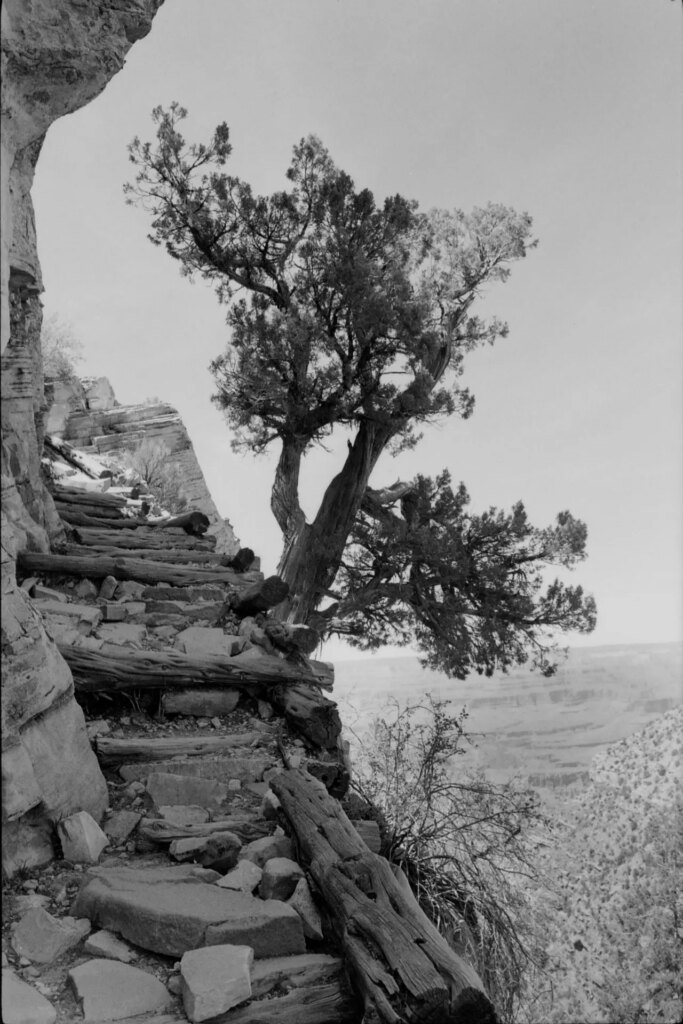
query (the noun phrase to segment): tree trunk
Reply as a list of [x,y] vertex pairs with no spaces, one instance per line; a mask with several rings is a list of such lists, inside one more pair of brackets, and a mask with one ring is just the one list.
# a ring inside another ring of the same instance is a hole
[[351,528],[362,503],[371,473],[392,434],[391,427],[364,421],[360,426],[341,472],[334,477],[326,491],[313,524],[306,524],[302,518],[294,522],[290,531],[285,537],[285,546],[277,573],[290,585],[289,597],[276,608],[273,616],[283,621],[305,623],[332,584],[339,567]]
[[346,960],[365,1005],[364,1024],[493,1024],[498,1020],[476,971],[452,950],[421,910],[415,898],[397,883],[387,860],[370,852],[339,805],[318,781],[302,770],[294,769],[280,773],[269,781],[295,834],[299,849],[326,904],[341,941]]

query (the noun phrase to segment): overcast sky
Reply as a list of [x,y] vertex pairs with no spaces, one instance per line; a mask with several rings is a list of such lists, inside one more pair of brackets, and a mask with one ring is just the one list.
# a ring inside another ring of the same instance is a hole
[[[51,126],[38,166],[34,193],[46,312],[69,320],[86,350],[82,372],[109,378],[122,404],[157,396],[180,409],[215,500],[242,540],[261,555],[265,572],[275,571],[281,540],[268,506],[275,454],[258,459],[233,454],[227,427],[209,399],[213,387],[207,365],[226,345],[225,315],[208,286],[183,280],[167,254],[148,243],[145,212],[123,205],[122,184],[132,176],[125,147],[134,135],[152,139],[151,108],[177,100],[189,109],[185,137],[201,142],[221,120],[230,124],[233,152],[230,169],[263,193],[282,188],[293,144],[309,132],[319,134],[337,164],[379,197],[400,192],[423,206],[467,209],[493,200],[530,212],[540,244],[503,285],[491,289],[481,309],[509,321],[510,337],[469,358],[466,379],[478,399],[473,418],[432,427],[417,452],[380,463],[372,482],[377,486],[446,467],[468,486],[474,510],[524,500],[533,522],[543,526],[565,507],[588,522],[590,558],[572,575],[597,597],[599,621],[589,643],[608,644],[681,639],[683,464],[681,326],[681,5],[662,0],[165,0],[148,37],[132,47],[126,66],[95,102]],[[309,515],[346,450],[341,446],[310,460],[303,493]]]

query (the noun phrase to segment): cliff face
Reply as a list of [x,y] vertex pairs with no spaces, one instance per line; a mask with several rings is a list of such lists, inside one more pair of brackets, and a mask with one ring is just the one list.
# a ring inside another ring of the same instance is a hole
[[146,35],[162,0],[4,0],[2,5],[2,127],[0,161],[0,215],[3,230],[0,257],[2,380],[2,635],[3,717],[2,721],[3,865],[7,871],[51,859],[50,822],[72,810],[87,809],[97,817],[106,805],[106,786],[86,737],[82,713],[74,701],[71,675],[25,593],[16,587],[14,562],[19,549],[48,550],[50,536],[58,538],[60,528],[54,507],[39,478],[45,407],[39,342],[42,312],[39,296],[42,287],[30,190],[45,132],[55,119],[79,108],[98,94],[121,67],[132,43]]
[[181,492],[189,507],[206,513],[211,524],[208,532],[217,537],[216,551],[232,556],[240,547],[229,522],[221,517],[210,493],[186,428],[177,410],[166,403],[152,402],[141,405],[120,405],[107,378],[92,378],[69,383],[59,381],[49,382],[45,388],[48,407],[45,420],[46,433],[58,435],[86,453],[101,455],[119,455],[146,439],[162,443],[169,451],[169,465],[177,470],[182,483]]

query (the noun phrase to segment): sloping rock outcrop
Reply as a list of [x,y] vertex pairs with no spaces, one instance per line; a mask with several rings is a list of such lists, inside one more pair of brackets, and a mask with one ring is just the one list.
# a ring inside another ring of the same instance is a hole
[[42,286],[30,190],[36,164],[47,129],[54,120],[81,107],[99,93],[122,66],[131,44],[146,35],[163,0],[95,0],[91,3],[67,0],[56,5],[50,0],[6,0],[2,5],[2,122],[0,162],[0,217],[3,227],[0,256],[0,289],[2,368],[2,664],[3,694],[23,692],[18,707],[13,700],[3,721],[2,785],[12,811],[2,813],[9,827],[3,828],[3,864],[16,871],[19,858],[30,865],[53,856],[45,827],[57,815],[86,807],[99,816],[105,801],[104,780],[87,743],[82,714],[74,701],[70,674],[38,616],[15,584],[14,563],[18,549],[49,550],[49,538],[63,539],[63,528],[39,475],[44,427],[44,402],[40,339],[42,312],[39,296]]
[[209,490],[188,433],[177,410],[170,405],[157,400],[135,405],[123,405],[118,402],[106,377],[67,381],[47,380],[45,390],[46,400],[45,433],[63,438],[85,453],[117,458],[146,440],[161,443],[169,452],[168,465],[176,470],[182,483],[180,493],[189,506],[206,514],[210,522],[209,534],[216,536],[218,551],[233,556],[240,546],[228,520],[221,517]]

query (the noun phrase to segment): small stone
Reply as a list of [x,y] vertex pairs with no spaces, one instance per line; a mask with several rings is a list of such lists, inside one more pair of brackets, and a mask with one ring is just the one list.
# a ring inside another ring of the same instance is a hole
[[131,797],[137,796],[145,793],[146,789],[145,784],[137,780],[133,781],[126,787],[124,792]]
[[65,952],[80,942],[90,931],[90,922],[86,919],[77,920],[71,917],[59,919],[54,917],[42,908],[35,908],[26,912],[12,928],[12,946],[20,958],[39,963],[51,963]]
[[79,598],[88,599],[95,599],[98,595],[98,588],[90,579],[81,579],[75,588],[75,593]]
[[269,836],[254,840],[242,847],[238,860],[248,860],[260,867],[263,868],[269,860],[275,857],[282,857],[293,858],[294,848],[292,841],[284,836]]
[[62,847],[63,858],[74,863],[97,863],[100,855],[109,842],[107,836],[87,811],[80,811],[64,819],[57,824],[57,834]]
[[2,1021],[6,1024],[52,1024],[56,1021],[57,1013],[55,1009],[45,997],[23,981],[12,971],[8,969],[2,969]]
[[145,602],[130,600],[124,598],[126,613],[126,617],[129,619],[137,615],[145,614],[146,606]]
[[119,583],[116,594],[117,600],[123,600],[127,599],[140,600],[147,585],[131,580],[127,580]]
[[259,884],[261,880],[263,873],[262,869],[252,862],[248,860],[243,860],[238,862],[235,868],[230,871],[223,877],[219,879],[216,884],[221,887],[251,894]]
[[171,842],[169,852],[174,859],[181,861],[193,860],[202,866],[225,872],[235,866],[242,843],[234,833],[226,832],[214,833],[207,837],[178,839]]
[[297,884],[304,876],[303,870],[295,861],[286,857],[274,857],[267,861],[263,870],[263,876],[258,890],[262,899],[275,899],[285,901],[293,894]]
[[171,994],[179,996],[181,995],[182,985],[181,979],[179,975],[172,975],[168,980],[166,984],[167,989]]
[[279,820],[279,812],[281,807],[281,803],[273,791],[269,789],[263,797],[260,810],[261,816],[268,821],[275,821]]
[[234,792],[240,791],[242,786],[241,780],[237,779],[228,779],[228,790]]
[[77,996],[81,1000],[85,1023],[94,1022],[120,1020],[142,1014],[168,1009],[172,1001],[170,994],[158,979],[141,970],[112,960],[102,959],[93,959],[74,968],[67,973]]
[[214,717],[210,719],[212,725],[215,729],[219,729],[221,725],[221,721],[219,717]]
[[196,721],[196,726],[202,729],[206,728],[210,725],[210,721],[205,718],[198,718]]
[[38,887],[38,881],[35,879],[27,879],[22,883],[22,887],[25,891],[30,892],[35,891]]
[[98,957],[117,960],[125,963],[129,963],[136,959],[136,955],[130,947],[108,930],[101,930],[87,937],[84,947],[84,951]]
[[141,814],[135,811],[119,810],[114,812],[104,826],[104,831],[109,838],[112,845],[116,846],[125,842],[137,826],[141,818]]
[[110,732],[111,728],[108,722],[104,719],[96,719],[86,723],[86,731],[88,738],[91,742],[100,735],[104,735]]
[[107,576],[103,580],[100,586],[98,597],[102,600],[110,600],[114,595],[119,585],[119,584],[115,577],[111,576]]
[[264,721],[268,721],[274,717],[274,710],[271,704],[263,700],[259,699],[257,703],[259,717]]
[[316,941],[322,941],[323,937],[321,916],[313,900],[309,885],[305,878],[300,878],[293,893],[287,902],[297,913],[301,920],[305,937]]
[[254,958],[254,951],[251,947],[225,944],[197,949],[184,953],[181,962],[181,988],[185,1012],[192,1024],[197,1024],[223,1013],[251,997],[250,969]]

